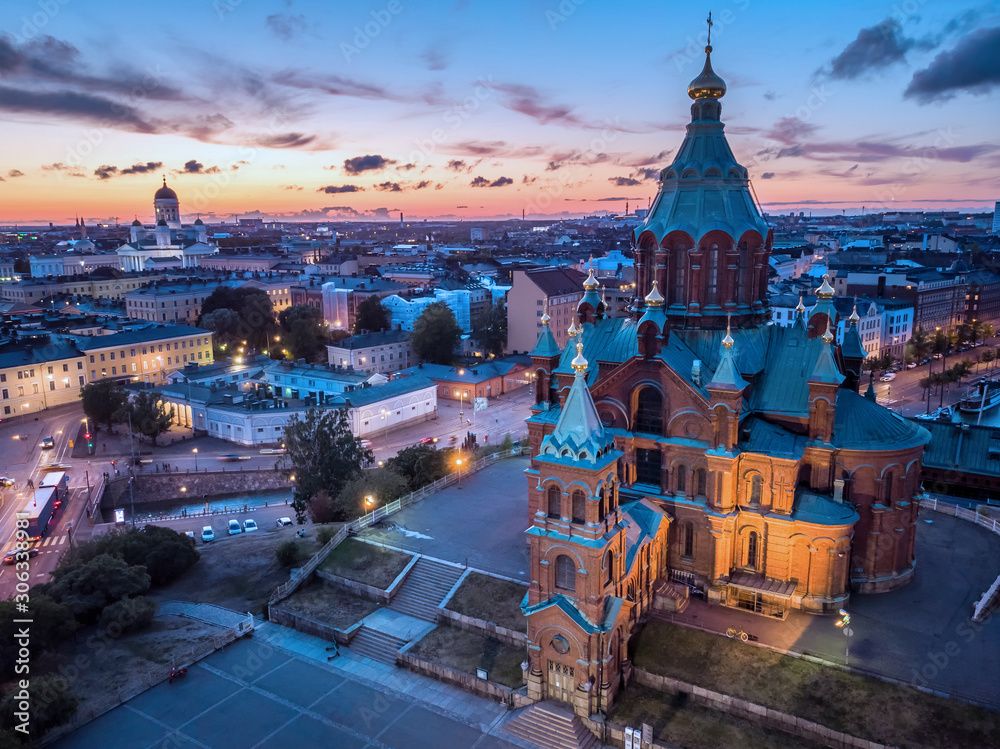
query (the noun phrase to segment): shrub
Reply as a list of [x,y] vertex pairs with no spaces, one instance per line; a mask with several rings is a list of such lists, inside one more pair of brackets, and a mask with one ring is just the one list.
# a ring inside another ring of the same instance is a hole
[[54,579],[40,591],[57,603],[66,606],[79,621],[87,623],[95,621],[99,613],[109,604],[124,598],[146,592],[150,586],[150,578],[144,566],[129,565],[121,559],[107,554],[101,554],[85,562],[65,566],[61,564],[51,573]]
[[99,622],[101,627],[105,629],[114,624],[120,626],[122,632],[145,629],[151,625],[158,605],[154,599],[144,596],[138,596],[133,598],[125,598],[107,606],[102,610]]
[[121,559],[130,565],[144,565],[149,574],[152,586],[165,585],[181,575],[197,562],[199,555],[188,537],[171,529],[158,526],[147,526],[142,529],[135,528],[110,533],[81,545],[68,556],[60,566],[89,561],[99,555],[105,554]]
[[328,526],[324,526],[319,528],[316,535],[318,541],[321,545],[325,545],[327,543],[335,536],[338,531],[338,529]]
[[[283,567],[288,567],[297,563],[301,556],[301,550],[299,544],[292,539],[288,539],[279,545],[276,549],[276,556],[279,564]],[[330,530],[326,528],[322,530]]]

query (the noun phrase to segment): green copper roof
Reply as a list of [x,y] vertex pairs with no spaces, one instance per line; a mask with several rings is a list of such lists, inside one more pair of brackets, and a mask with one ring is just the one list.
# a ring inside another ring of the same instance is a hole
[[792,514],[792,519],[813,524],[834,526],[845,525],[852,525],[858,521],[859,515],[853,506],[847,502],[838,502],[831,497],[813,492],[807,489],[796,488]]
[[931,438],[930,432],[921,426],[848,389],[842,388],[838,390],[832,442],[836,447],[844,449],[869,450],[903,449],[927,444]]
[[770,338],[764,360],[763,375],[757,382],[751,398],[751,405],[754,411],[800,417],[807,417],[809,413],[809,398],[808,379],[819,354],[819,346],[827,345],[819,338],[809,339],[806,330],[798,326],[785,327],[777,326],[766,326]]
[[598,415],[583,372],[589,363],[579,353],[573,363],[582,362],[575,373],[574,380],[560,410],[559,417],[553,432],[544,438],[540,447],[538,458],[566,458],[576,461],[595,463],[613,448],[613,438],[606,432]]
[[531,356],[546,357],[559,356],[561,351],[548,324],[543,324],[535,347],[531,352]]
[[834,358],[832,346],[823,342],[809,376],[809,382],[818,383],[834,384],[838,385],[844,381],[845,377],[839,370]]
[[742,451],[762,454],[778,458],[799,460],[803,457],[807,439],[805,435],[796,434],[782,427],[755,416],[749,416],[740,423],[740,440],[737,447]]
[[867,351],[865,350],[856,324],[853,323],[848,326],[841,348],[842,355],[846,358],[863,359],[867,357]]
[[948,422],[937,422],[927,421],[920,425],[931,433],[931,440],[924,452],[922,461],[925,468],[933,468],[951,470],[960,466],[962,471],[992,477],[1000,476],[1000,430],[995,427],[976,425],[965,425]]

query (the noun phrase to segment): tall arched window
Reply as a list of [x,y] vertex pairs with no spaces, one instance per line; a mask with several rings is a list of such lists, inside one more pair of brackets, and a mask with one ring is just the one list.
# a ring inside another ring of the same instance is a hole
[[572,494],[572,521],[575,523],[586,523],[586,496],[582,490],[575,490]]
[[603,520],[607,513],[607,505],[606,500],[607,490],[605,486],[600,489],[599,504],[599,511],[598,520],[599,522]]
[[707,473],[705,468],[698,468],[695,473],[696,494],[704,497],[707,493]]
[[706,303],[712,305],[718,304],[718,286],[719,264],[719,249],[717,244],[713,244],[708,251],[708,269],[707,286]]
[[607,551],[604,557],[605,579],[606,584],[609,585],[613,582],[614,577],[613,560],[613,555],[611,551]]
[[553,518],[557,518],[561,517],[561,502],[562,492],[560,487],[555,485],[550,485],[547,491],[548,517]]
[[576,566],[572,558],[566,555],[561,555],[557,557],[555,566],[556,574],[555,587],[570,592],[575,592],[575,586]]
[[758,569],[758,534],[754,531],[749,533],[747,540],[747,557],[746,566],[754,569]]
[[673,292],[671,295],[671,304],[686,305],[685,290],[685,283],[687,254],[685,250],[677,248],[673,251],[674,257]]
[[678,464],[675,470],[676,476],[676,491],[683,494],[686,490],[686,467],[682,464]]
[[891,471],[885,475],[883,484],[884,486],[884,503],[887,507],[892,505],[893,479],[893,475]]
[[634,425],[634,431],[663,435],[663,405],[661,392],[653,387],[644,387],[638,392]]
[[693,557],[693,552],[694,530],[693,523],[689,522],[684,525],[683,552],[683,556],[688,557]]
[[751,487],[750,504],[759,504],[762,498],[763,478],[758,474],[754,474],[751,479]]

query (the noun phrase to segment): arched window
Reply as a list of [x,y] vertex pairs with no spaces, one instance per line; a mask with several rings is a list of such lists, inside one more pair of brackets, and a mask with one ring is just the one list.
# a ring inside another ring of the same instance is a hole
[[750,504],[758,504],[761,502],[763,483],[763,478],[758,474],[754,474],[751,479],[751,487]]
[[675,470],[676,476],[676,491],[683,494],[686,490],[686,468],[683,464],[679,464]]
[[843,500],[848,503],[852,503],[852,497],[851,497],[853,481],[851,474],[846,471],[842,471],[843,489]]
[[884,503],[887,507],[892,505],[893,479],[893,475],[891,471],[885,475],[883,484],[884,486]]
[[570,592],[575,592],[575,586],[576,566],[572,558],[566,555],[561,555],[557,557],[555,566],[556,574],[555,587]]
[[747,540],[747,557],[746,566],[753,569],[758,569],[758,534],[754,531],[749,533]]
[[683,556],[688,558],[693,557],[694,527],[693,523],[689,522],[684,525],[683,552]]
[[553,518],[561,518],[561,502],[562,492],[559,486],[551,485],[547,491],[548,517]]
[[586,496],[582,490],[575,490],[572,494],[572,521],[575,523],[586,523]]
[[662,435],[663,431],[663,405],[661,392],[653,387],[644,387],[638,392],[634,425],[634,431]]
[[713,244],[708,252],[708,269],[707,288],[706,303],[713,305],[718,304],[718,277],[719,255],[719,249],[717,244]]
[[603,520],[607,513],[606,510],[606,499],[607,491],[606,487],[602,487],[600,491],[599,504],[599,511],[598,520],[599,522]]
[[613,582],[614,577],[613,560],[613,555],[611,551],[607,551],[604,557],[605,581],[608,586]]
[[698,468],[695,473],[696,493],[698,495],[705,496],[707,493],[707,473],[705,468]]

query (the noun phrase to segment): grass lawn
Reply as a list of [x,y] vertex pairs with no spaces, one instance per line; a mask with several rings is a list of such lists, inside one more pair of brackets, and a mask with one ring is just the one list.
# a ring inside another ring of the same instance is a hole
[[424,636],[409,652],[418,657],[473,675],[480,668],[487,669],[489,680],[515,689],[523,684],[521,664],[525,657],[524,649],[506,645],[494,639],[448,626],[441,625]]
[[395,580],[412,558],[410,554],[374,545],[352,538],[347,538],[334,549],[320,567],[323,571],[384,590]]
[[674,698],[659,691],[637,687],[631,687],[618,697],[609,716],[610,720],[621,725],[641,726],[645,722],[653,728],[656,738],[687,749],[718,749],[724,747],[752,747],[756,749],[819,749],[820,745],[806,742],[802,739],[782,732],[763,729],[744,719],[697,705],[678,696]]
[[835,730],[905,749],[1000,746],[1000,715],[987,710],[793,658],[711,634],[652,620],[638,636],[634,659],[635,666],[651,672],[675,678],[820,723]]
[[340,629],[346,629],[377,609],[378,604],[345,591],[324,584],[320,581],[315,581],[298,589],[286,599],[277,605],[291,612]]
[[449,602],[447,608],[461,614],[485,620],[515,631],[526,632],[526,621],[519,608],[528,586],[478,573],[472,572],[466,578],[454,596]]

